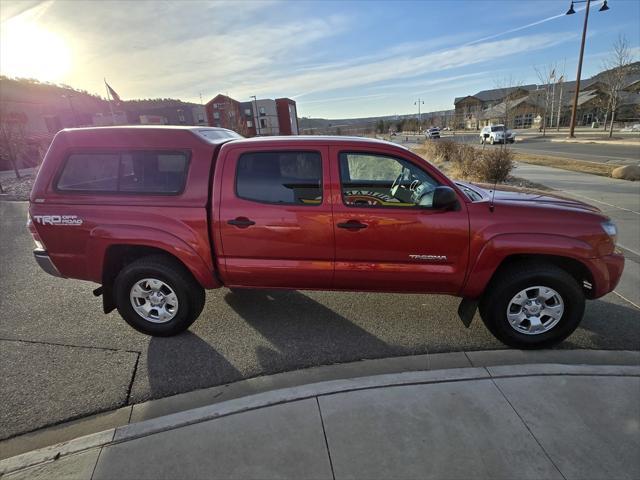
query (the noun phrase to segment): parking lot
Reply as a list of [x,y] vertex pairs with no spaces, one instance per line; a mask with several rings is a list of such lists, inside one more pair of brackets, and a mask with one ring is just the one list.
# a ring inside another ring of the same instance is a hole
[[[25,227],[27,204],[23,202],[0,202],[0,259],[0,313],[0,401],[3,406],[0,416],[1,437],[5,438],[52,424],[129,404],[270,373],[361,359],[429,353],[504,348],[486,330],[478,317],[469,329],[464,329],[456,314],[458,299],[442,296],[320,292],[251,291],[236,293],[223,289],[208,292],[206,309],[188,333],[172,338],[152,338],[139,334],[126,325],[115,312],[105,316],[101,311],[101,300],[92,296],[93,284],[50,277],[40,270],[32,259],[32,241]],[[581,327],[558,348],[637,349],[640,344],[640,312],[618,296],[612,294],[589,303]]]

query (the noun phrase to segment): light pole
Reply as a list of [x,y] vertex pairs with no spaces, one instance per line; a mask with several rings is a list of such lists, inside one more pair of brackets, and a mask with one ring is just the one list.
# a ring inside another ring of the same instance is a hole
[[419,98],[418,98],[416,102],[414,102],[414,106],[417,105],[418,107],[418,133],[420,133],[421,125],[421,105],[424,104],[424,101]]
[[[575,90],[572,108],[569,137],[575,137],[574,133],[576,120],[577,109],[577,105],[580,87],[581,73],[585,44],[587,27],[591,0],[572,0],[569,10],[566,13],[566,15],[571,15],[576,13],[573,7],[575,3],[586,3],[585,16],[580,50],[577,73]],[[609,9],[607,5],[607,0],[604,1],[599,11],[605,11]]]
[[256,124],[255,122],[256,134],[258,136],[260,136],[259,116],[257,108],[257,99],[255,95],[249,97],[253,99],[254,105],[254,110],[255,118]]
[[73,121],[73,126],[76,127],[78,126],[78,120],[76,112],[73,105],[72,100],[75,96],[70,94],[63,94],[62,97],[67,99],[69,104],[70,109],[72,113]]

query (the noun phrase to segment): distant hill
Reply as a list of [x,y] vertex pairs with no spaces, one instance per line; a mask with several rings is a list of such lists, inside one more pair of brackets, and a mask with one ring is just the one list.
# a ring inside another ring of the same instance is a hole
[[[361,128],[372,127],[381,121],[391,123],[404,120],[418,118],[417,112],[408,114],[367,117],[353,118],[331,119],[303,117],[299,119],[299,126],[301,130],[316,129],[327,130],[325,129],[347,128]],[[444,111],[422,112],[421,116],[423,123],[429,123],[432,119],[441,118],[448,115],[453,115],[454,110],[442,110]]]

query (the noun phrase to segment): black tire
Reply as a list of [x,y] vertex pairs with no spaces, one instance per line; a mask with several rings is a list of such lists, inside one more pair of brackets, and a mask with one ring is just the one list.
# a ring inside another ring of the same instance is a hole
[[[526,349],[545,348],[559,343],[568,337],[578,326],[583,316],[585,305],[585,297],[582,289],[574,277],[564,270],[552,264],[525,262],[512,265],[497,273],[487,288],[480,302],[479,307],[481,318],[488,329],[498,340],[511,347]],[[557,324],[547,331],[539,334],[526,334],[518,331],[510,325],[507,316],[507,309],[511,301],[518,293],[527,288],[535,286],[545,286],[554,289],[560,296],[564,304],[564,311]]]
[[[204,308],[205,298],[205,293],[203,288],[183,265],[171,257],[163,255],[152,255],[137,260],[125,266],[119,273],[114,282],[114,294],[118,312],[129,325],[138,331],[147,335],[164,337],[178,334],[188,329],[198,317]],[[133,308],[130,298],[130,292],[135,283],[146,278],[151,278],[160,280],[170,287],[178,298],[178,309],[173,318],[165,323],[154,323],[144,318]]]

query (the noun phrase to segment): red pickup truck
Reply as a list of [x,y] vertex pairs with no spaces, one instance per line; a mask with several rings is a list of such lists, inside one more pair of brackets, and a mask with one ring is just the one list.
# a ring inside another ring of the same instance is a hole
[[511,346],[530,348],[547,346],[565,339],[581,322],[586,298],[598,298],[614,289],[623,271],[624,257],[615,250],[616,226],[596,208],[577,201],[538,192],[488,191],[479,186],[451,181],[435,167],[403,147],[374,139],[339,137],[275,137],[244,139],[230,130],[194,127],[110,127],[63,130],[57,134],[39,171],[30,197],[29,226],[36,243],[35,258],[45,271],[58,276],[100,283],[94,294],[102,295],[105,314],[115,308],[133,328],[150,335],[171,336],[188,328],[202,312],[206,290],[220,287],[337,290],[448,294],[463,298],[457,313],[468,327],[478,306],[485,325],[498,339]]

